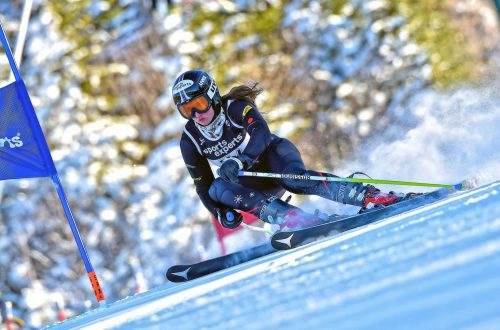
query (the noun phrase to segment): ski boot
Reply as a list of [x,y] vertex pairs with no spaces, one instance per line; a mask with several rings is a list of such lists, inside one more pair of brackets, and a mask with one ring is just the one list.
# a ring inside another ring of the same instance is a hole
[[408,193],[406,194],[402,193],[398,193],[391,191],[388,193],[383,193],[378,189],[370,185],[365,193],[363,201],[363,205],[359,213],[365,212],[374,208],[378,208],[386,206],[408,199],[412,198],[416,196],[421,195],[420,193]]
[[288,203],[277,198],[271,198],[265,201],[260,211],[259,218],[263,221],[274,225],[278,225],[280,231],[297,229],[302,228],[309,227],[328,221],[329,216],[316,212],[313,214],[308,213],[299,208],[289,204]]

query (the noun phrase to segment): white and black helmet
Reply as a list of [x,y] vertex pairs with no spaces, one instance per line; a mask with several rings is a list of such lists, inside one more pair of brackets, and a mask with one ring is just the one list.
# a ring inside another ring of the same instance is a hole
[[215,110],[217,115],[219,113],[222,105],[221,95],[214,79],[207,73],[201,70],[192,70],[182,73],[175,81],[172,88],[173,99],[177,108],[185,118],[190,118],[180,111],[180,107],[184,104],[188,103],[191,100],[199,96],[205,96]]

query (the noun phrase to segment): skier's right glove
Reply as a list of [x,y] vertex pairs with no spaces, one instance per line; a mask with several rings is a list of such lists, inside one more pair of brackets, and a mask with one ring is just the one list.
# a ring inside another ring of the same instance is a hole
[[226,181],[236,183],[238,183],[238,176],[239,170],[243,170],[243,164],[239,159],[234,157],[230,157],[225,160],[224,161],[219,169],[219,173],[221,178]]
[[224,227],[229,229],[233,229],[238,227],[241,223],[243,218],[241,214],[230,208],[217,208],[216,210],[217,218],[219,222]]

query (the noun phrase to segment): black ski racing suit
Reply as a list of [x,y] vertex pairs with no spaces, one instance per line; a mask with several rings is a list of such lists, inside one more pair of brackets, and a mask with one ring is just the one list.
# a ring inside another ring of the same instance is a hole
[[329,176],[334,175],[305,169],[299,150],[289,140],[279,137],[271,133],[266,122],[254,104],[244,100],[232,100],[223,105],[223,109],[213,123],[218,122],[217,129],[211,130],[198,126],[191,119],[186,125],[180,143],[183,159],[194,182],[197,193],[205,206],[212,214],[216,215],[216,209],[223,206],[252,213],[257,216],[265,200],[272,196],[280,197],[287,191],[297,194],[312,194],[347,204],[362,206],[360,197],[364,191],[363,184],[315,181],[296,179],[277,179],[250,177],[240,177],[238,183],[228,182],[214,176],[209,161],[218,168],[226,157],[238,157],[244,165],[246,171],[281,173],[304,175]]

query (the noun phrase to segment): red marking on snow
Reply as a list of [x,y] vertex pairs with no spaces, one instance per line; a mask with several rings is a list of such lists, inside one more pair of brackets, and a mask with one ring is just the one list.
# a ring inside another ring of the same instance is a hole
[[67,319],[66,313],[65,312],[63,308],[60,308],[58,311],[58,319],[59,321],[63,321]]

